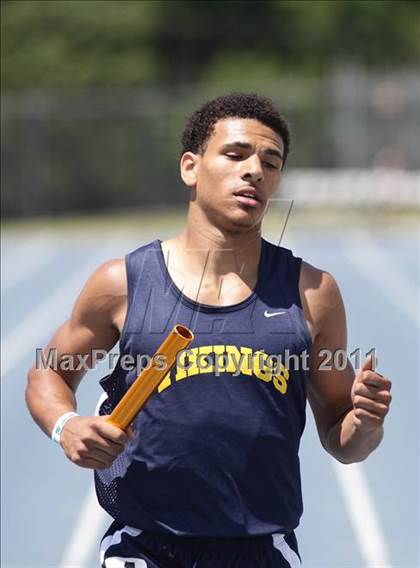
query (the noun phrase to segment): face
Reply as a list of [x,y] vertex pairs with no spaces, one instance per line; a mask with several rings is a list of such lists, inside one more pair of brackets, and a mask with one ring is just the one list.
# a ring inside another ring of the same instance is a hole
[[281,176],[284,149],[281,137],[270,128],[254,119],[229,118],[216,123],[214,131],[210,137],[203,155],[186,152],[181,159],[181,174],[185,183],[193,189],[192,205],[199,208],[210,222],[225,229],[243,229],[259,226],[266,210],[269,199],[275,195]]

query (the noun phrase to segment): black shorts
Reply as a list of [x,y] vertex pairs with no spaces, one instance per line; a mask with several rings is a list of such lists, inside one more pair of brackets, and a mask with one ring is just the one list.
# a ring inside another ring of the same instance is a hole
[[200,538],[180,537],[173,535],[155,534],[149,533],[113,522],[101,541],[100,558],[102,568],[297,568],[301,566],[296,539],[294,532],[284,535],[280,534],[246,538]]

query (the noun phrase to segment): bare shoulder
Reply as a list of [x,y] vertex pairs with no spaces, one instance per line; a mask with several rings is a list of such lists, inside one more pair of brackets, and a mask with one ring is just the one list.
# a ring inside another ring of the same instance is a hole
[[118,259],[112,259],[105,262],[92,274],[92,278],[100,290],[119,295],[127,293],[127,281],[125,261],[122,257]]
[[121,311],[125,310],[127,298],[127,280],[125,263],[124,259],[113,259],[105,262],[101,265],[91,274],[79,296],[75,305],[73,313],[73,319],[82,319],[103,316],[110,319],[115,323],[120,319]]
[[299,284],[299,288],[305,315],[311,330],[312,336],[316,335],[322,328],[326,322],[332,318],[339,316],[343,310],[343,303],[339,287],[333,275],[325,270],[316,267],[304,261],[302,263]]
[[96,269],[91,275],[87,281],[82,293],[92,298],[106,297],[111,298],[117,298],[127,294],[127,281],[125,264],[124,259],[112,259],[105,262]]

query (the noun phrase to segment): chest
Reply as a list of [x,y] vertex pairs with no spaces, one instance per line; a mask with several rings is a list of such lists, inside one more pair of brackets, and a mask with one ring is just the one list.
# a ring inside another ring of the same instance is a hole
[[256,284],[256,278],[243,278],[236,274],[231,274],[222,277],[204,278],[193,278],[177,277],[173,279],[178,288],[183,291],[184,296],[200,304],[220,307],[238,304],[244,301],[251,295]]

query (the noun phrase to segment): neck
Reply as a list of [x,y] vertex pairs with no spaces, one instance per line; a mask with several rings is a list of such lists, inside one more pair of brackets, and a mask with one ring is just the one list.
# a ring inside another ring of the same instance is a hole
[[201,274],[204,268],[207,277],[220,277],[230,273],[240,274],[244,277],[252,277],[257,274],[261,248],[261,225],[256,226],[251,229],[232,231],[223,231],[218,227],[204,223],[197,223],[189,218],[187,225],[182,233],[167,243],[168,251],[174,246],[178,255],[182,255],[185,264],[190,274]]

